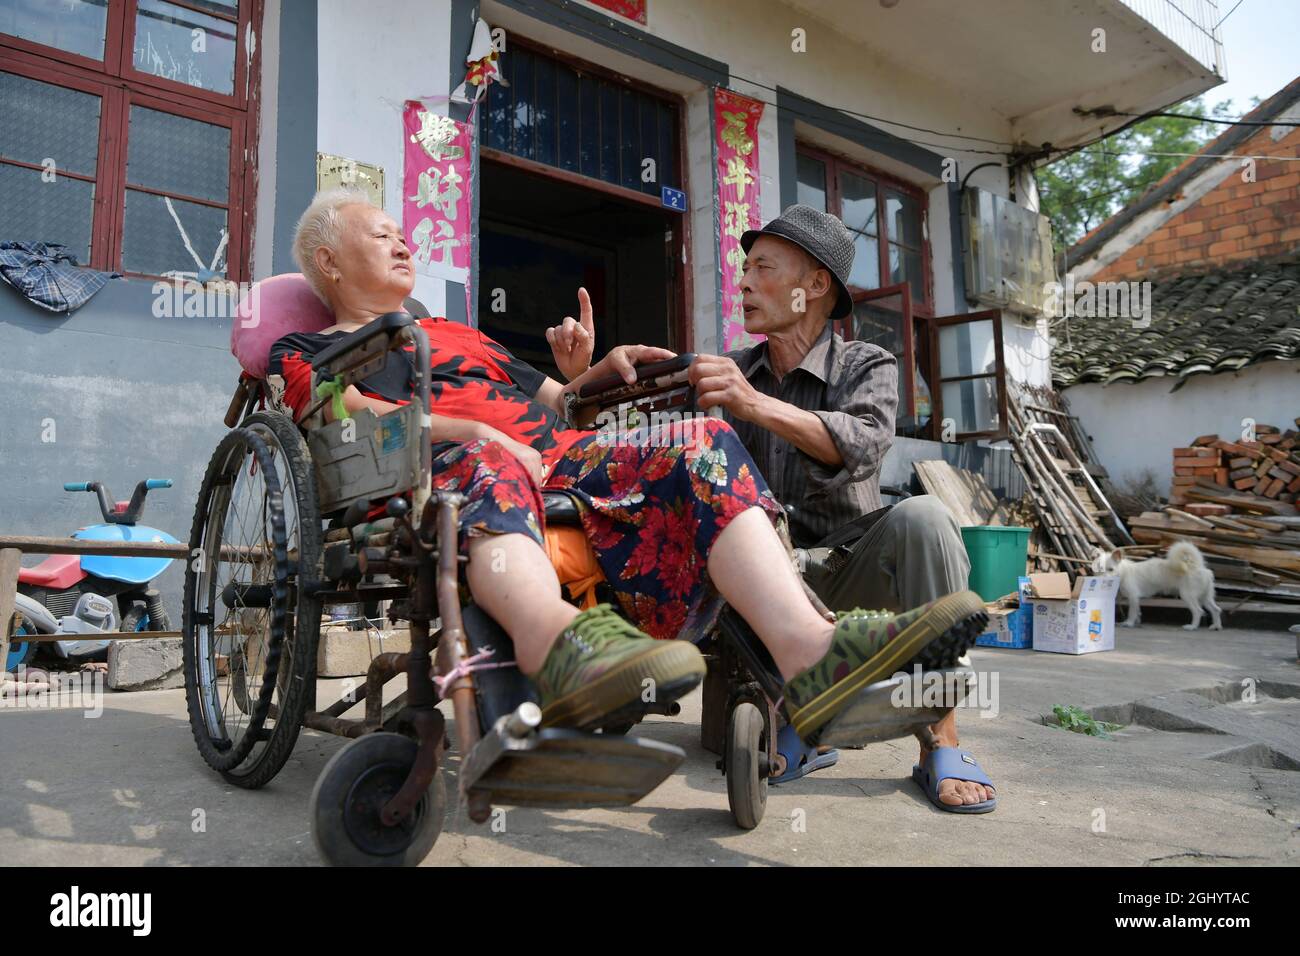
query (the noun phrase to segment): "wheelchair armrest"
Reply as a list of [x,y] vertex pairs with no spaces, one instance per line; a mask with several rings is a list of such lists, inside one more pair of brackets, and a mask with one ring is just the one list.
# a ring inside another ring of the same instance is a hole
[[[696,357],[696,353],[686,353],[672,358],[635,367],[636,381],[629,385],[621,376],[614,374],[586,383],[575,392],[566,395],[566,416],[573,424],[585,424],[601,410],[628,404],[649,409],[671,406],[694,409],[694,390],[689,384],[688,369]],[[659,402],[655,400],[674,394],[678,401]]]
[[381,336],[386,338],[384,351],[392,349],[397,331],[415,324],[415,318],[404,312],[393,312],[384,315],[368,323],[360,329],[341,337],[339,341],[314,356],[313,363],[319,377],[331,378],[342,369],[335,367],[344,364],[341,360],[362,349]]

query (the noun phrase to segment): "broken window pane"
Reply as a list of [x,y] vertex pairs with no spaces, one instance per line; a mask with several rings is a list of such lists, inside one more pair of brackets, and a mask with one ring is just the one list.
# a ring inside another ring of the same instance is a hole
[[128,189],[126,193],[122,258],[124,271],[154,275],[182,274],[192,276],[208,271],[224,276],[226,272],[227,230],[227,212],[224,208],[212,207]]
[[233,94],[237,24],[161,0],[138,0],[133,48],[133,64],[137,71],[223,94]]

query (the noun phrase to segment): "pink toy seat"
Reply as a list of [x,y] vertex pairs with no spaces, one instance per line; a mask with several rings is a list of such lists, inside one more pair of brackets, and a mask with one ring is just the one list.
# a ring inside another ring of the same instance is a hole
[[19,568],[18,582],[34,586],[59,590],[65,589],[85,577],[81,569],[81,556],[75,554],[51,555],[33,568]]
[[292,332],[317,332],[334,324],[334,318],[301,273],[290,273],[270,277],[255,283],[239,304],[232,324],[231,350],[245,371],[260,380],[266,376],[270,347],[280,338]]

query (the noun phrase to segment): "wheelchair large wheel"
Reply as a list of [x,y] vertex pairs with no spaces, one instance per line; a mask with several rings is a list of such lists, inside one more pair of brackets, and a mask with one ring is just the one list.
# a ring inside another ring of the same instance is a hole
[[255,413],[222,440],[211,458],[197,504],[185,581],[183,644],[185,685],[192,731],[203,759],[231,783],[251,790],[265,785],[283,767],[294,746],[311,696],[321,612],[319,600],[299,583],[316,580],[321,550],[321,529],[312,474],[305,446],[294,424],[277,413]]
[[395,826],[384,826],[379,818],[382,808],[398,793],[415,761],[418,748],[417,741],[398,733],[374,732],[350,742],[333,756],[318,778],[311,797],[310,812],[313,839],[324,861],[333,866],[416,866],[429,854],[441,831],[446,810],[447,798],[443,774],[439,771],[408,817]]
[[742,700],[735,705],[729,715],[725,757],[726,779],[729,804],[737,824],[747,830],[756,828],[764,816],[767,797],[767,733],[765,715],[752,701]]

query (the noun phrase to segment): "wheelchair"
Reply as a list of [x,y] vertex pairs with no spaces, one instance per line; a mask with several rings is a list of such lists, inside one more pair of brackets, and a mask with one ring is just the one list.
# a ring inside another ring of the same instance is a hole
[[[303,727],[350,738],[321,771],[310,798],[311,831],[321,858],[333,865],[416,865],[428,854],[440,834],[449,799],[442,769],[451,743],[439,700],[451,701],[458,755],[457,794],[473,822],[487,822],[494,806],[569,808],[633,805],[682,765],[684,749],[626,733],[644,712],[676,716],[680,704],[650,705],[595,732],[543,727],[534,688],[513,663],[513,646],[504,631],[468,599],[457,525],[462,495],[431,491],[429,344],[424,331],[408,313],[391,313],[344,337],[314,358],[313,382],[345,387],[378,371],[397,349],[414,351],[416,400],[380,417],[366,410],[326,423],[323,397],[298,422],[281,409],[269,382],[244,373],[226,416],[227,432],[208,463],[195,509],[184,587],[183,666],[190,725],[202,759],[228,782],[248,790],[263,787],[284,767]],[[734,819],[741,828],[755,828],[764,816],[768,779],[785,771],[776,743],[783,683],[765,648],[739,616],[724,606],[701,645],[707,660],[701,742],[718,755]],[[372,606],[387,601],[389,620],[409,622],[410,650],[374,655],[363,684],[321,709],[317,701],[317,650],[325,609],[340,605]],[[897,678],[867,687],[820,735],[822,744],[860,744],[927,731],[947,710],[893,706]],[[638,383],[592,383],[570,402],[569,419],[579,425],[599,409],[620,407],[638,412],[690,406],[684,356],[638,370]],[[544,494],[546,527],[580,525],[579,505],[562,492]],[[400,673],[406,676],[405,691],[385,702],[384,686]],[[344,716],[361,706],[365,716]]]

